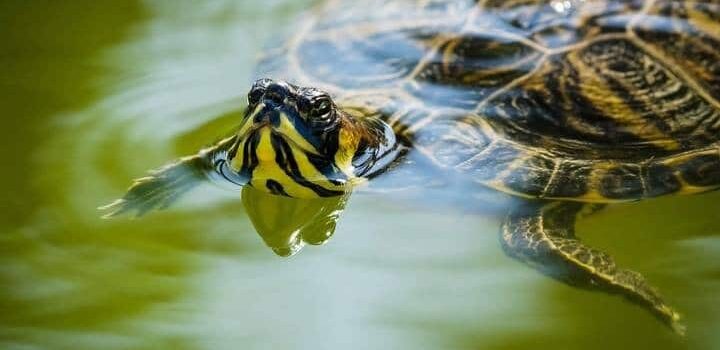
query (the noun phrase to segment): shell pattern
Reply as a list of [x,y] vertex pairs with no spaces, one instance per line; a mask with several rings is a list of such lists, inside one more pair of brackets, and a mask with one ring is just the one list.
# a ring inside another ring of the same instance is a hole
[[524,197],[574,200],[586,202],[614,202],[677,193],[701,193],[720,187],[720,1],[639,0],[486,0],[482,1],[382,0],[360,2],[337,0],[319,9],[320,14],[294,28],[292,39],[265,52],[257,74],[328,90],[344,108],[382,116],[422,154],[440,167],[457,169],[483,185]]

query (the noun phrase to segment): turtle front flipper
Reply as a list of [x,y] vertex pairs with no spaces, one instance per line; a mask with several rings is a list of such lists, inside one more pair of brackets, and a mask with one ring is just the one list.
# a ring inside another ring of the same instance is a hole
[[102,218],[111,218],[123,214],[134,212],[136,216],[141,216],[153,209],[164,209],[188,191],[215,174],[225,176],[219,173],[225,161],[228,150],[234,143],[235,137],[229,137],[210,147],[202,150],[194,155],[181,158],[176,161],[161,168],[151,171],[147,176],[136,179],[123,197],[107,205],[97,208],[107,213]]
[[681,316],[664,301],[658,292],[637,272],[619,268],[608,254],[585,245],[575,237],[574,228],[577,215],[586,204],[573,202],[552,202],[516,210],[509,215],[502,228],[502,244],[508,255],[518,259],[557,279],[569,284],[623,295],[633,302],[642,306],[650,311],[679,334],[684,334],[685,328],[679,321]]

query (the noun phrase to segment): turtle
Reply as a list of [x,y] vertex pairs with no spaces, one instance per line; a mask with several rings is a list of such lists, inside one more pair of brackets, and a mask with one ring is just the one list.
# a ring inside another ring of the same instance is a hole
[[193,155],[182,158],[135,181],[124,197],[103,208],[112,216],[167,206],[202,179],[211,178],[281,196],[303,198],[342,196],[404,168],[400,183],[419,178],[421,187],[429,174],[442,180],[461,179],[475,186],[517,198],[523,205],[509,209],[500,229],[501,245],[507,254],[566,283],[623,295],[680,333],[684,330],[679,314],[640,273],[617,266],[609,254],[585,245],[575,234],[575,219],[585,208],[671,195],[685,195],[713,191],[720,186],[720,1],[650,0],[371,0],[365,1],[335,0],[324,3],[294,25],[289,37],[263,51],[239,126],[232,135]]

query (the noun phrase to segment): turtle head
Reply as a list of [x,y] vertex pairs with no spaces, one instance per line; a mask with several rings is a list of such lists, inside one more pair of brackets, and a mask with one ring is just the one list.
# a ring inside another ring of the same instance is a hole
[[300,198],[324,197],[344,194],[364,178],[370,177],[389,164],[387,160],[394,159],[398,148],[394,133],[390,127],[378,118],[349,113],[340,108],[328,93],[311,87],[300,87],[286,82],[262,79],[255,82],[248,94],[248,107],[238,134],[237,142],[229,154],[229,165],[234,176],[240,182],[271,193]]

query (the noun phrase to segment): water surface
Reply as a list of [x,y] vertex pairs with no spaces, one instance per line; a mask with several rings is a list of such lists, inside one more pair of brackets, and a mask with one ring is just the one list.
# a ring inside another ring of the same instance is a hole
[[689,329],[686,339],[679,338],[642,309],[618,297],[571,288],[539,274],[502,254],[497,235],[502,215],[493,211],[483,214],[449,205],[427,205],[437,199],[429,193],[424,204],[413,204],[391,195],[355,195],[350,198],[333,238],[322,247],[309,246],[289,259],[276,256],[256,233],[243,208],[239,193],[203,185],[170,209],[138,219],[101,220],[95,208],[121,194],[131,179],[175,157],[191,153],[226,134],[237,123],[252,76],[252,62],[264,43],[290,23],[311,1],[210,1],[201,3],[108,1],[108,2],[3,1],[0,5],[1,56],[0,99],[4,115],[0,151],[3,156],[0,251],[0,349],[277,349],[387,348],[392,349],[499,349],[578,348],[707,349],[720,347],[720,224],[717,218],[719,193],[687,197],[674,197],[614,206],[578,222],[578,234],[591,244],[611,252],[621,264],[644,273],[684,315]]

